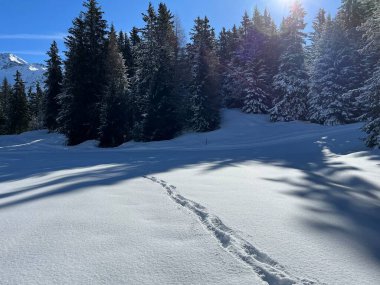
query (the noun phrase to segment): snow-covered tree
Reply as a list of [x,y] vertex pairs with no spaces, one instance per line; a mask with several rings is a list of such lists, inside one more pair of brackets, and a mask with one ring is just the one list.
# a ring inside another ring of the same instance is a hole
[[365,57],[366,59],[369,78],[365,83],[364,87],[360,89],[361,94],[360,98],[362,104],[366,106],[367,112],[362,116],[369,121],[363,129],[368,133],[366,144],[370,147],[380,147],[380,32],[380,6],[376,4],[376,0],[366,0],[369,15],[366,22],[364,22],[360,29],[364,32],[363,40],[364,43],[361,52]]
[[298,0],[292,6],[291,13],[283,22],[281,29],[281,39],[283,50],[280,60],[280,64],[278,74],[274,77],[274,81],[273,85],[277,96],[274,107],[270,111],[272,121],[283,121],[302,120],[306,119],[307,107],[308,79],[305,64],[305,60],[304,45],[305,35],[303,31],[306,25],[304,21],[305,11]]
[[360,83],[360,78],[357,77],[360,72],[355,64],[357,57],[357,52],[351,44],[339,23],[335,21],[329,21],[318,44],[317,48],[319,52],[315,59],[313,68],[311,74],[311,80],[309,96],[309,119],[313,122],[329,125],[344,124],[354,120],[358,111],[355,110],[354,101],[351,97],[345,94],[351,94],[349,90],[354,90]]
[[321,38],[326,26],[326,23],[330,17],[331,16],[326,16],[326,12],[324,9],[320,9],[317,15],[312,24],[313,30],[310,34],[309,39],[310,43],[307,47],[307,67],[309,71],[312,69],[315,60],[318,55],[318,45],[319,41]]
[[220,121],[220,103],[219,92],[218,61],[215,34],[210,25],[207,16],[203,19],[198,17],[195,21],[195,25],[191,33],[191,37],[192,43],[188,45],[188,50],[189,60],[192,69],[191,73],[192,75],[190,89],[190,100],[191,120],[190,125],[195,131],[202,132],[214,130],[219,127]]

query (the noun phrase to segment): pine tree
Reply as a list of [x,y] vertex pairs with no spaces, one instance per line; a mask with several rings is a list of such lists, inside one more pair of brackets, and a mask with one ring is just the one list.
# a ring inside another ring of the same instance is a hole
[[229,108],[243,108],[245,99],[245,93],[247,86],[246,70],[245,65],[250,53],[252,54],[249,46],[247,50],[248,43],[252,37],[253,22],[246,11],[242,18],[242,20],[235,36],[233,29],[232,34],[232,39],[236,39],[236,42],[233,47],[231,54],[231,58],[226,66],[225,71],[222,77],[222,95],[225,106]]
[[10,129],[9,122],[11,121],[9,120],[11,111],[10,105],[11,91],[11,87],[8,82],[6,78],[4,78],[1,88],[0,93],[0,100],[2,108],[3,115],[2,116],[2,120],[0,124],[0,134],[8,134]]
[[319,41],[321,38],[324,30],[326,26],[327,17],[326,16],[326,12],[324,9],[320,9],[312,25],[313,29],[309,37],[310,43],[308,47],[307,48],[307,67],[309,71],[311,70],[314,63],[314,61],[318,54],[317,46]]
[[245,71],[244,73],[246,77],[247,85],[245,91],[243,111],[249,113],[268,113],[272,103],[271,92],[272,92],[271,85],[272,84],[270,72],[270,66],[268,50],[270,49],[271,37],[267,32],[271,32],[266,25],[264,16],[260,12],[256,6],[254,11],[253,22],[253,26],[248,37],[243,45],[250,52],[246,56],[241,59],[242,63],[246,65]]
[[36,85],[35,91],[34,93],[30,87],[29,92],[28,90],[29,107],[30,129],[36,130],[41,129],[44,127],[44,115],[45,97],[44,93],[41,88],[39,82],[37,82]]
[[284,21],[282,25],[282,31],[281,39],[284,50],[280,58],[280,64],[278,73],[274,78],[273,84],[278,96],[275,101],[275,105],[271,110],[271,121],[282,121],[303,120],[306,118],[307,108],[308,78],[305,66],[304,42],[305,36],[303,32],[305,25],[304,20],[305,12],[298,0],[292,5],[291,14]]
[[171,139],[177,134],[181,127],[179,123],[179,108],[178,103],[179,97],[176,92],[175,79],[175,75],[177,48],[178,41],[175,35],[173,16],[164,3],[160,3],[157,15],[153,6],[150,4],[146,15],[144,15],[145,27],[142,31],[142,38],[139,46],[138,61],[138,68],[136,74],[136,89],[137,102],[139,113],[136,120],[135,138],[146,141]]
[[28,110],[28,104],[26,95],[24,82],[22,81],[21,74],[18,70],[15,76],[15,82],[12,89],[9,100],[9,112],[7,120],[8,120],[7,128],[9,134],[19,134],[27,130],[29,121]]
[[[122,54],[125,62],[125,66],[129,67],[133,67],[134,65],[134,61],[131,44],[128,35],[126,34],[122,31],[120,31],[117,39],[118,45],[118,47]],[[128,68],[128,77],[131,78],[134,76],[134,69],[132,68]]]
[[360,98],[363,105],[366,105],[368,112],[362,116],[368,121],[364,128],[368,135],[366,142],[367,146],[372,147],[380,147],[380,32],[380,6],[376,4],[376,0],[367,0],[365,3],[368,10],[368,18],[362,25],[360,29],[364,32],[363,40],[364,44],[361,50],[361,52],[365,57],[367,64],[369,78],[365,83],[364,87],[360,89],[361,94]]
[[330,21],[327,24],[317,48],[319,52],[315,60],[311,75],[311,83],[309,97],[310,102],[309,119],[313,122],[328,125],[334,125],[347,123],[353,121],[356,116],[354,107],[351,100],[345,94],[357,86],[357,74],[360,72],[354,64],[353,56],[356,52],[352,47],[349,40],[340,26],[336,21]]
[[127,132],[130,127],[128,124],[128,100],[129,84],[127,76],[127,71],[124,59],[117,42],[117,36],[114,28],[112,25],[109,37],[106,66],[107,86],[101,104],[101,109],[99,133],[100,147],[115,147],[125,142],[127,136]]
[[191,121],[191,125],[194,130],[200,132],[210,131],[219,127],[220,121],[220,101],[218,89],[219,81],[217,72],[218,70],[218,60],[217,56],[215,34],[210,25],[207,16],[203,19],[198,17],[195,21],[195,25],[192,30],[191,37],[192,43],[188,45],[188,50],[189,58],[192,68],[192,77],[190,89],[191,95],[191,110],[192,116]]
[[59,55],[59,51],[56,42],[54,41],[51,46],[47,54],[49,58],[46,62],[47,66],[47,70],[45,74],[45,106],[44,108],[45,112],[44,116],[45,120],[45,127],[50,131],[54,131],[58,128],[57,122],[57,118],[60,110],[59,97],[62,91],[63,76],[62,69],[62,61]]
[[[243,105],[243,99],[241,95],[241,87],[238,80],[236,80],[236,72],[239,73],[240,69],[236,69],[235,60],[234,58],[240,46],[240,41],[241,43],[239,32],[237,27],[233,26],[232,30],[227,32],[225,35],[220,34],[219,45],[219,56],[221,68],[221,95],[223,99],[223,105],[228,108],[241,108]],[[224,37],[225,39],[221,38]]]
[[0,91],[0,135],[6,134],[5,133],[5,125],[6,121],[5,106],[5,97],[1,89]]
[[67,136],[69,145],[73,145],[78,144],[86,140],[97,138],[100,121],[100,104],[106,83],[105,76],[106,78],[105,69],[107,24],[103,17],[103,13],[96,0],[87,0],[84,4],[86,11],[81,13],[73,22],[73,27],[69,29],[69,35],[66,39],[65,43],[68,49],[66,53],[64,87],[64,92],[61,97],[61,102],[62,106],[59,117],[59,121],[61,124],[60,130]]
[[132,78],[135,76],[136,72],[137,65],[137,61],[136,57],[138,56],[138,52],[139,44],[141,43],[141,39],[139,35],[139,29],[135,27],[133,27],[130,33],[129,41],[130,43],[132,61],[128,67],[128,71],[131,79]]

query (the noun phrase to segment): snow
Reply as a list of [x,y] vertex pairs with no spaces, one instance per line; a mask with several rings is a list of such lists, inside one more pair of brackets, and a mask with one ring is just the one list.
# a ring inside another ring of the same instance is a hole
[[213,132],[199,134],[187,133],[172,141],[145,143],[132,142],[115,149],[98,149],[94,140],[75,147],[66,147],[62,136],[39,131],[0,137],[0,273],[2,284],[105,284],[338,284],[377,284],[380,277],[380,151],[366,149],[359,138],[365,136],[360,130],[362,124],[339,126],[323,126],[302,122],[270,123],[268,116],[243,114],[235,110],[223,111],[222,129]]
[[7,53],[0,53],[0,79],[1,83],[5,77],[9,82],[9,83],[13,84],[16,71],[18,71],[22,74],[22,78],[27,88],[34,87],[37,81],[43,84],[44,80],[44,75],[46,68],[41,64],[30,64],[21,58],[13,54]]
[[9,57],[10,61],[15,62],[22,65],[25,64],[26,64],[28,63],[24,60],[12,54],[9,54]]

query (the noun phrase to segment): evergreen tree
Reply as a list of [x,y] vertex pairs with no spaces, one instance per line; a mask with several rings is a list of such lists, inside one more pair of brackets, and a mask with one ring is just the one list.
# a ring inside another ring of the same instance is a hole
[[[129,67],[133,67],[134,66],[134,62],[131,44],[128,35],[121,31],[120,30],[119,35],[117,40],[118,44],[118,47],[122,54],[125,62],[125,66]],[[131,78],[134,76],[134,69],[132,68],[128,68],[128,77]]]
[[1,89],[0,91],[0,135],[6,134],[5,133],[5,125],[6,121],[5,106],[5,97]]
[[174,29],[173,16],[164,3],[159,3],[158,16],[150,3],[146,16],[144,14],[145,27],[142,31],[142,37],[139,52],[139,61],[137,73],[137,87],[138,101],[140,116],[136,130],[136,138],[146,141],[171,139],[177,134],[181,127],[179,120],[179,97],[176,93],[175,78],[177,42]]
[[66,39],[65,43],[68,49],[66,53],[64,87],[64,92],[61,98],[62,107],[60,112],[59,119],[61,126],[61,131],[67,136],[69,145],[74,145],[90,139],[96,139],[98,134],[100,115],[100,107],[105,86],[105,67],[107,32],[107,27],[106,22],[103,18],[103,13],[96,0],[87,0],[84,4],[86,11],[81,13],[73,22],[73,27],[69,29],[69,35]]
[[18,70],[15,76],[15,82],[12,89],[9,100],[9,111],[7,121],[7,129],[9,134],[18,134],[23,132],[27,130],[29,121],[28,110],[28,104],[26,95],[24,82],[22,81],[21,74]]
[[216,46],[215,34],[210,25],[207,16],[203,19],[198,17],[195,21],[195,25],[192,30],[191,37],[192,43],[188,45],[188,50],[189,58],[192,68],[192,78],[190,87],[191,97],[191,105],[190,109],[192,114],[191,123],[192,128],[196,131],[202,132],[214,130],[219,127],[220,121],[220,100],[218,90],[219,81],[218,76],[218,62]]
[[344,95],[357,86],[357,75],[358,73],[357,66],[353,65],[355,51],[350,44],[349,40],[340,26],[336,21],[331,21],[327,23],[326,28],[318,45],[319,54],[316,57],[311,75],[311,83],[309,96],[310,104],[309,118],[313,122],[328,125],[333,125],[351,122],[356,116],[355,108],[352,103],[349,97]]
[[128,66],[128,70],[130,77],[131,78],[135,77],[137,65],[137,61],[136,57],[138,56],[138,50],[141,39],[139,35],[139,29],[138,29],[135,27],[133,27],[130,33],[129,42],[130,42],[131,54],[132,61],[128,64],[131,64],[126,66]]
[[2,116],[0,124],[0,134],[8,134],[10,129],[9,121],[11,110],[10,105],[11,91],[11,87],[8,82],[6,78],[4,78],[1,88],[0,93],[0,102],[2,109]]
[[28,94],[29,103],[29,107],[30,128],[35,130],[42,129],[44,126],[44,110],[45,102],[44,93],[41,88],[39,82],[37,82],[36,85],[35,91],[34,93],[30,87]]
[[241,108],[243,105],[243,100],[241,96],[239,84],[236,79],[235,72],[240,72],[236,69],[234,57],[240,45],[240,37],[238,29],[235,25],[232,29],[233,30],[220,33],[219,41],[218,50],[221,69],[221,93],[223,100],[223,106],[230,108]]
[[275,104],[271,111],[271,121],[281,121],[304,120],[306,116],[307,110],[308,77],[305,66],[305,56],[303,47],[305,36],[303,32],[305,25],[304,20],[305,12],[298,0],[292,5],[291,13],[284,21],[282,25],[282,30],[281,41],[284,49],[280,59],[280,64],[278,73],[274,78],[273,84],[278,96],[275,100]]
[[380,32],[380,6],[376,4],[376,0],[369,0],[365,2],[368,12],[368,18],[363,24],[360,29],[364,32],[363,40],[364,44],[362,48],[361,53],[365,56],[368,70],[370,75],[364,86],[361,90],[361,103],[366,106],[368,111],[362,118],[369,120],[365,126],[364,129],[368,134],[366,141],[367,146],[372,147],[380,147]]
[[326,16],[326,12],[324,9],[320,9],[312,25],[313,29],[309,37],[310,43],[308,47],[307,48],[307,66],[308,70],[311,70],[314,63],[314,61],[318,54],[317,46],[319,41],[321,38],[326,25],[327,18]]
[[244,108],[245,92],[248,82],[246,77],[245,66],[244,66],[248,60],[249,55],[252,54],[248,43],[252,37],[253,22],[246,11],[242,18],[241,23],[237,31],[237,35],[231,34],[234,40],[236,35],[236,43],[233,47],[229,62],[222,76],[222,96],[224,101],[224,105],[229,108]]
[[268,113],[272,102],[271,94],[272,90],[271,86],[272,82],[272,76],[270,70],[271,62],[271,55],[269,51],[271,47],[271,24],[267,25],[270,21],[268,15],[266,15],[267,19],[261,14],[257,7],[255,7],[253,19],[253,28],[250,32],[249,36],[244,43],[245,49],[249,51],[248,55],[242,58],[246,67],[244,72],[247,79],[247,85],[245,91],[243,111],[250,113]]
[[47,65],[47,70],[45,74],[45,108],[44,106],[45,114],[44,113],[45,121],[45,126],[49,131],[53,131],[57,129],[57,118],[60,110],[59,97],[62,91],[63,74],[62,71],[62,62],[59,53],[57,44],[54,40],[47,54],[50,58],[46,61]]
[[243,39],[248,36],[249,31],[252,29],[253,25],[253,23],[247,11],[245,11],[245,12],[242,19],[241,24],[239,28],[239,30],[240,38]]
[[130,128],[128,120],[128,98],[129,84],[127,76],[127,72],[124,59],[117,42],[117,36],[113,26],[112,25],[109,37],[106,66],[107,84],[101,105],[101,109],[99,135],[100,145],[102,147],[115,147],[125,142],[127,136],[127,132]]

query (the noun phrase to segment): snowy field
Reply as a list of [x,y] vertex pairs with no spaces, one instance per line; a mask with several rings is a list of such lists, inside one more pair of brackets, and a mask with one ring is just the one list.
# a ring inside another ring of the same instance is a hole
[[248,115],[233,110],[223,112],[223,125],[220,130],[205,134],[186,134],[172,141],[148,143],[128,143],[116,149],[99,149],[95,147],[96,142],[88,142],[76,147],[66,147],[62,136],[41,131],[27,133],[17,136],[0,136],[0,284],[250,284],[267,284],[274,285],[301,284],[374,285],[380,282],[380,152],[367,150],[359,139],[365,135],[360,132],[361,124],[331,127],[298,122],[273,124],[268,122],[268,117]]

